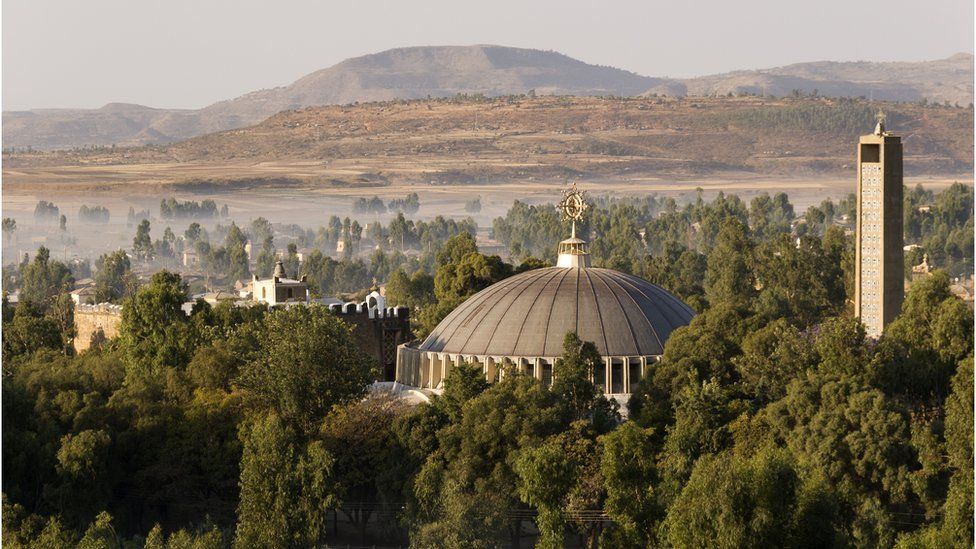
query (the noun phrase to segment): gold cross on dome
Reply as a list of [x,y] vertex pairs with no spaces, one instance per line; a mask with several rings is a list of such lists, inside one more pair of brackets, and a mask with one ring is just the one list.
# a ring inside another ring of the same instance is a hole
[[585,192],[578,190],[574,181],[572,188],[565,191],[562,201],[556,207],[562,214],[563,219],[572,222],[572,238],[576,238],[576,233],[575,229],[576,222],[582,220],[585,213],[589,206],[585,198]]

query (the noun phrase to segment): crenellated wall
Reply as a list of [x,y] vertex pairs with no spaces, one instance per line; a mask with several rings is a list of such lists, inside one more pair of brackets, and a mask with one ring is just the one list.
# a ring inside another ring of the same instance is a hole
[[382,301],[378,303],[368,301],[361,303],[348,303],[329,305],[330,312],[349,324],[353,327],[353,338],[361,349],[376,360],[380,370],[380,381],[394,381],[396,374],[397,346],[412,340],[414,336],[410,328],[408,307],[384,307]]

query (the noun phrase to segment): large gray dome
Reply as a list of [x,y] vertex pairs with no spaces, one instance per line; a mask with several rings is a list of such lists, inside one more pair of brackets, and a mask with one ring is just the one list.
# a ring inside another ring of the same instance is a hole
[[663,346],[672,331],[689,323],[694,315],[692,310],[669,292],[642,279],[612,270],[596,268],[564,268],[554,267],[529,271],[501,281],[472,296],[445,318],[418,348],[422,351],[483,356],[556,357],[561,355],[566,332],[576,332],[584,341],[592,341],[604,357],[654,356],[663,354]]

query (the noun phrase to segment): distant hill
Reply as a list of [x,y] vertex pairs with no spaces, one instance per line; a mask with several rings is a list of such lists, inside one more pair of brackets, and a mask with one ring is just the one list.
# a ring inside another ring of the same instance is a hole
[[[966,105],[973,102],[974,55],[961,53],[942,60],[918,62],[818,62],[802,63],[762,70],[741,71],[682,80],[685,94],[696,96],[742,94],[783,96],[793,94],[794,90],[809,94],[815,92],[826,97],[862,97],[885,101],[912,102],[926,99],[933,102]],[[651,88],[647,94],[657,91]]]
[[747,94],[788,95],[794,90],[830,96],[863,96],[881,100],[955,102],[965,105],[973,101],[973,55],[959,54],[944,60],[913,63],[805,63],[767,70],[738,72],[683,80],[647,77],[615,68],[587,64],[556,52],[485,45],[400,48],[355,58],[308,75],[287,86],[257,91],[196,110],[155,109],[138,105],[110,104],[96,110],[58,109],[3,112],[3,141],[6,148],[56,149],[91,146],[164,144],[218,131],[251,126],[278,112],[311,106],[472,94],[491,96],[521,94],[593,96],[598,95],[634,96],[655,94],[664,96]]
[[888,127],[904,140],[906,173],[912,176],[956,176],[973,171],[973,108],[828,98],[690,97],[607,98],[555,96],[450,98],[313,107],[280,112],[253,126],[209,134],[163,146],[106,150],[77,150],[3,154],[4,183],[15,188],[43,188],[57,182],[58,188],[105,189],[124,183],[134,189],[174,184],[188,190],[302,186],[312,189],[417,183],[430,185],[485,184],[573,179],[629,181],[734,177],[852,177],[858,136],[872,131],[879,108],[887,114]]

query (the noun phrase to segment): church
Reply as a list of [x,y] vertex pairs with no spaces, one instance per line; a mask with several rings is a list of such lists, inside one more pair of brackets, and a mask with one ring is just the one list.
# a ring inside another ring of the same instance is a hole
[[454,366],[460,363],[479,364],[489,382],[499,381],[508,370],[538,378],[546,387],[552,383],[554,365],[562,353],[565,334],[574,331],[582,340],[594,343],[603,360],[593,373],[593,383],[606,394],[629,394],[655,361],[663,355],[664,345],[673,330],[690,323],[695,313],[678,298],[665,290],[640,278],[613,270],[591,267],[586,241],[576,237],[575,222],[581,219],[587,206],[582,193],[573,188],[559,205],[565,217],[573,221],[573,235],[559,244],[557,266],[532,270],[500,281],[469,298],[451,313],[422,341],[403,344],[398,347],[395,381],[402,386],[434,390],[442,388],[443,381]]

